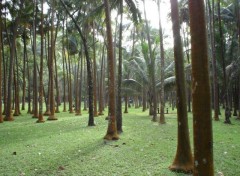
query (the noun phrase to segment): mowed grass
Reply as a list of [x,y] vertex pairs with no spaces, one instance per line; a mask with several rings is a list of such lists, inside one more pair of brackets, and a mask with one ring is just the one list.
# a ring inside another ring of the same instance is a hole
[[[56,114],[58,121],[47,121],[44,123],[35,123],[36,119],[32,119],[31,116],[22,111],[22,116],[16,117],[14,122],[5,122],[0,125],[0,176],[62,176],[124,176],[145,176],[149,175],[164,176],[185,175],[183,174],[170,172],[168,168],[175,156],[177,141],[177,130],[176,111],[170,111],[166,116],[166,124],[162,125],[152,122],[147,112],[142,113],[141,108],[137,109],[131,108],[128,114],[123,114],[123,128],[124,132],[120,135],[120,140],[116,141],[104,141],[103,138],[106,132],[108,121],[105,120],[106,115],[95,118],[96,127],[87,127],[88,115],[86,111],[80,116],[63,112]],[[232,118],[233,125],[225,125],[222,117],[220,122],[213,121],[214,139],[214,156],[215,176],[221,173],[227,176],[234,176],[239,175],[240,171],[239,163],[240,151],[240,122]],[[190,139],[192,143],[192,116],[189,112]]]

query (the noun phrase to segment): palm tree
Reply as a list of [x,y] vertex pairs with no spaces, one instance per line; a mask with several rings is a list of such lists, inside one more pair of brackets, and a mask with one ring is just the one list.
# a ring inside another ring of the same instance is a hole
[[41,50],[40,61],[40,65],[39,82],[39,114],[37,122],[40,123],[44,122],[43,115],[43,87],[44,89],[43,84],[43,56],[44,52],[43,54],[44,40],[42,39],[44,39],[43,22],[44,18],[43,13],[43,8],[44,0],[42,0],[41,3],[41,24],[40,28],[41,36]]
[[152,110],[152,114],[153,116],[152,121],[156,122],[157,120],[157,97],[155,85],[155,59],[153,54],[152,45],[151,47],[152,43],[150,37],[150,31],[146,15],[145,2],[145,0],[143,0],[144,11],[145,21],[146,29],[147,39],[149,54],[150,55],[145,57],[149,57],[151,65],[150,76],[151,83],[150,81],[151,87],[151,92],[150,90],[151,95],[150,95],[153,101],[152,100],[153,105]]
[[55,0],[52,0],[51,19],[51,47],[49,59],[50,66],[49,64],[50,72],[50,88],[49,92],[50,96],[49,95],[50,101],[50,115],[47,120],[57,120],[57,118],[55,116],[55,106],[54,89],[54,55],[55,51],[54,34],[54,23],[55,9],[54,4],[55,6]]
[[178,129],[178,133],[177,150],[175,158],[172,164],[169,168],[170,170],[180,172],[188,173],[192,172],[193,168],[193,160],[190,145],[189,134],[188,123],[187,112],[186,97],[185,80],[183,60],[183,55],[181,38],[180,33],[179,13],[178,8],[178,1],[176,0],[171,0],[171,16],[173,25],[174,49],[175,68],[176,78],[176,90],[178,99],[176,102],[177,107]]
[[119,48],[118,71],[118,82],[117,87],[118,85],[117,92],[117,112],[116,116],[117,122],[117,129],[118,133],[122,133],[123,132],[122,127],[122,91],[121,93],[122,85],[122,39],[123,23],[122,25],[123,17],[123,0],[120,0],[120,10],[119,8],[120,13],[120,17],[119,34]]
[[204,12],[205,11],[204,4],[203,0],[194,1],[196,0],[189,0],[190,23],[191,39],[191,44],[192,50],[191,54],[192,62],[192,79],[193,117],[194,139],[194,175],[214,175],[213,162],[213,148],[212,127],[211,110],[210,89],[208,65],[208,53],[206,33],[205,17]]
[[165,123],[164,110],[165,106],[165,102],[164,98],[165,100],[164,89],[164,83],[163,85],[165,75],[164,74],[165,58],[163,42],[163,36],[161,20],[160,11],[160,1],[158,1],[158,6],[159,22],[159,28],[160,44],[161,60],[161,84],[162,82],[160,90],[161,91],[160,94],[160,105],[161,103],[160,108],[160,124],[164,124]]
[[0,123],[4,122],[3,121],[2,110],[2,1],[0,4]]
[[109,2],[108,0],[104,0],[105,11],[106,19],[107,36],[108,52],[108,60],[109,78],[109,83],[108,87],[109,95],[109,120],[107,132],[104,138],[104,139],[109,140],[118,140],[119,138],[117,133],[116,120],[115,98],[115,84],[114,65],[114,59],[113,50],[112,35],[111,22],[110,9]]
[[36,10],[37,4],[36,0],[34,0],[34,8],[33,13],[34,17],[33,22],[33,52],[34,65],[33,72],[33,90],[34,94],[33,101],[34,106],[32,107],[34,107],[33,111],[34,115],[33,113],[33,118],[38,118],[38,84],[37,71],[36,50],[36,20],[37,14]]

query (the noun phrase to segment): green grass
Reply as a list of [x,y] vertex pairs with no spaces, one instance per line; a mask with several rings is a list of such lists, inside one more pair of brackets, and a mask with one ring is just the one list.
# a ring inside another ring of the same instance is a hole
[[[136,109],[133,108],[129,110],[129,114],[123,114],[123,128],[124,132],[118,141],[107,142],[103,140],[107,127],[107,122],[103,116],[95,118],[96,127],[87,127],[88,116],[86,113],[81,116],[74,116],[74,114],[64,113],[56,114],[58,121],[48,121],[41,124],[35,123],[36,119],[33,119],[24,112],[12,122],[5,122],[0,125],[0,176],[16,176],[20,175],[33,176],[69,176],[73,175],[80,176],[124,176],[144,176],[148,175],[165,176],[184,175],[175,173],[168,171],[168,166],[172,163],[176,150],[176,139],[177,133],[176,112],[170,110],[170,114],[166,115],[166,125],[161,125],[151,122],[148,112],[142,113],[140,108]],[[235,176],[240,173],[240,169],[238,160],[240,155],[240,142],[239,138],[240,130],[240,122],[232,118],[233,125],[227,125],[223,124],[223,119],[219,122],[213,122],[214,136],[214,154],[215,176],[218,172],[222,172],[225,176]],[[191,139],[192,143],[192,120],[191,113],[189,113],[189,120]]]

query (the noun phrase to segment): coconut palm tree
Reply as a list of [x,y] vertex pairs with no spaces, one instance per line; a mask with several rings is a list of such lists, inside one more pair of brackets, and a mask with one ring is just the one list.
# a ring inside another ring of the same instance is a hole
[[107,132],[105,136],[104,135],[104,139],[109,140],[118,140],[119,138],[118,134],[117,133],[116,119],[115,98],[115,84],[114,65],[114,59],[113,50],[112,35],[111,22],[110,7],[109,2],[108,0],[104,0],[105,11],[106,19],[107,38],[108,54],[108,60],[109,78],[109,83],[108,87],[109,97],[109,120]]
[[1,24],[0,31],[0,89],[1,87],[0,92],[0,101],[1,99],[0,104],[0,123],[4,122],[3,121],[2,110],[2,1],[0,4],[0,26]]

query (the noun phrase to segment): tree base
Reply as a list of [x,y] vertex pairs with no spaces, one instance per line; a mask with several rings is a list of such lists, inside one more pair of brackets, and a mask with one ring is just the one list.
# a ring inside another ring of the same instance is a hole
[[33,115],[32,118],[38,118],[38,115]]
[[47,111],[42,115],[46,116],[50,116],[51,112],[50,114],[50,111]]
[[5,115],[4,120],[5,121],[14,121],[14,119],[12,115],[9,116],[11,117],[6,117]]
[[39,119],[35,122],[38,123],[44,123],[45,121],[43,119],[39,120]]
[[227,124],[231,124],[231,121],[229,120],[225,120],[224,123]]
[[55,113],[60,113],[60,111],[59,110],[55,110]]
[[106,134],[104,137],[105,140],[118,140],[119,138],[118,134],[116,133],[112,134]]
[[59,120],[53,115],[50,115],[47,120],[51,121],[55,120]]
[[169,166],[169,170],[171,170],[173,172],[182,173],[186,174],[190,174],[193,173],[193,165],[191,164],[181,165],[171,164],[173,165]]
[[0,117],[0,123],[3,123],[4,119],[3,121],[3,117]]
[[124,111],[124,113],[128,113],[128,111]]
[[103,112],[99,112],[98,115],[101,116],[105,114]]
[[88,124],[89,127],[94,126],[96,126],[94,123],[92,124]]
[[14,113],[13,116],[19,116],[21,114],[17,113]]
[[163,121],[160,120],[159,124],[167,124],[165,123],[167,122]]
[[75,116],[81,116],[82,114],[78,112],[78,113],[75,114]]

